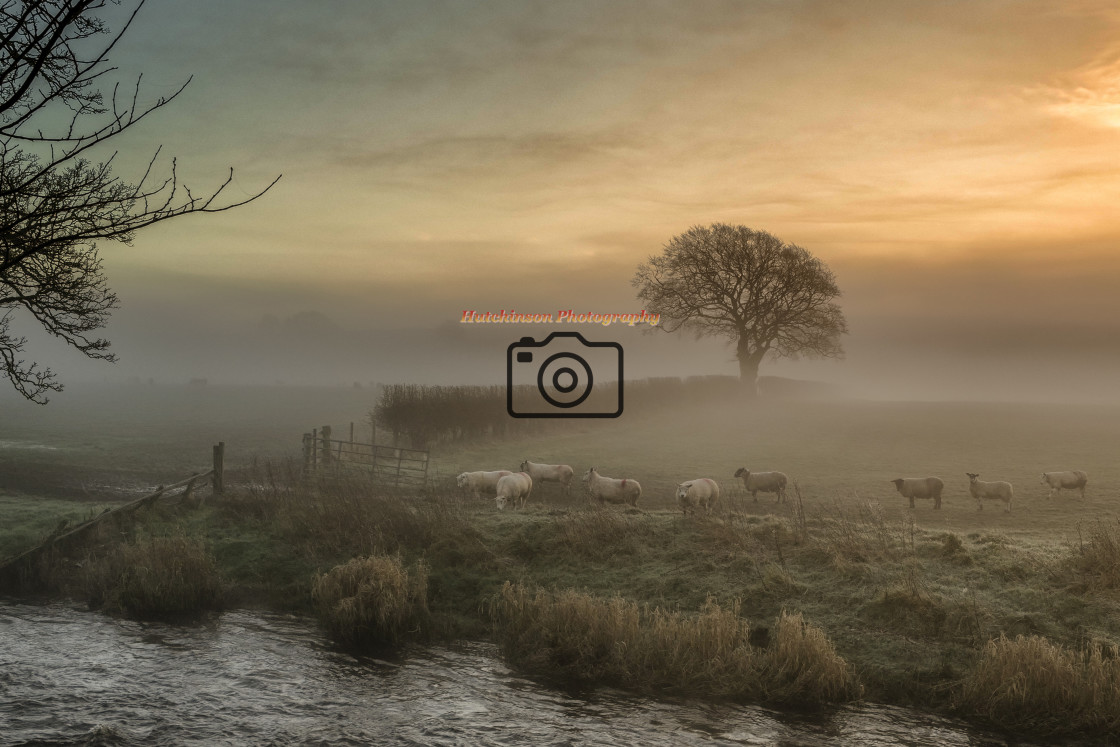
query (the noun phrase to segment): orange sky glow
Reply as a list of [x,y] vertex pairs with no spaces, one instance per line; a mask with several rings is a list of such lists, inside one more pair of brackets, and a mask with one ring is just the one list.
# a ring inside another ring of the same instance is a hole
[[[689,226],[725,222],[763,229],[816,253],[836,271],[851,326],[846,364],[778,367],[785,374],[854,380],[866,376],[907,335],[924,335],[964,361],[987,339],[1011,350],[1030,351],[1032,333],[1078,330],[1084,345],[1119,356],[1120,276],[1120,12],[1114,2],[1013,0],[964,2],[797,2],[439,3],[339,2],[328,10],[290,1],[270,3],[267,15],[239,3],[149,1],[115,59],[123,78],[143,70],[149,96],[163,95],[192,73],[196,77],[180,100],[131,135],[121,162],[124,176],[160,142],[198,189],[236,167],[235,194],[246,194],[285,174],[272,193],[240,211],[164,224],[138,236],[133,246],[102,246],[107,270],[124,303],[115,320],[123,368],[144,369],[144,321],[195,310],[197,324],[251,328],[263,316],[318,310],[345,328],[436,328],[467,309],[548,311],[580,305],[612,312],[639,309],[629,282],[636,266]],[[712,373],[735,373],[725,351],[710,354]],[[973,347],[954,348],[953,331],[964,326]]]

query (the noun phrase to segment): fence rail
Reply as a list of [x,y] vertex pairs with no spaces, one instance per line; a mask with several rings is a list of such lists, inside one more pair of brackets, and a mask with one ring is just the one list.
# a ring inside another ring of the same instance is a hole
[[53,533],[36,546],[24,552],[0,561],[0,589],[18,586],[30,574],[33,562],[49,551],[63,548],[87,534],[106,519],[132,513],[138,509],[150,506],[174,491],[181,489],[180,503],[201,506],[204,496],[199,496],[196,503],[192,496],[194,489],[204,484],[205,478],[210,478],[213,495],[223,495],[224,450],[225,441],[214,445],[212,468],[206,472],[194,474],[187,478],[173,484],[159,487],[154,491],[144,496],[106,510],[100,514],[72,527],[64,520]]
[[375,482],[396,486],[426,486],[428,477],[429,451],[358,442],[353,440],[353,426],[350,440],[332,439],[332,426],[325,426],[303,435],[304,475],[340,474],[346,472],[369,473]]

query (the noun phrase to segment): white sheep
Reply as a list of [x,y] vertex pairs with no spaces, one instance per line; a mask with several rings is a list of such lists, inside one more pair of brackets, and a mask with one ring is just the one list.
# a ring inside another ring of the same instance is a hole
[[983,499],[991,499],[1000,500],[1005,503],[1005,511],[1010,512],[1013,495],[1013,486],[1007,481],[994,481],[990,482],[980,481],[978,473],[965,473],[969,478],[969,490],[973,498],[977,500],[979,510],[983,510]]
[[507,503],[511,503],[517,507],[523,507],[532,489],[533,484],[530,475],[524,472],[506,474],[498,480],[496,490],[496,505],[499,510],[504,510]]
[[478,499],[482,491],[489,493],[495,493],[497,489],[497,484],[500,478],[512,474],[510,470],[499,470],[495,471],[483,471],[465,472],[458,475],[456,481],[459,488],[464,489],[469,489],[473,498]]
[[715,481],[709,478],[700,478],[679,484],[677,488],[677,496],[679,504],[684,514],[694,513],[697,509],[701,508],[709,514],[719,498],[719,486]]
[[1042,474],[1042,484],[1050,485],[1049,499],[1062,489],[1079,489],[1081,497],[1084,498],[1087,481],[1087,476],[1085,472],[1078,470],[1073,471],[1066,471],[1046,472]]
[[740,467],[733,476],[742,478],[746,490],[751,493],[752,497],[757,501],[757,492],[763,492],[776,493],[778,504],[786,499],[786,489],[788,478],[785,473],[775,471],[767,472],[752,472],[744,467]]
[[909,498],[909,505],[911,509],[915,508],[914,499],[934,499],[934,509],[941,509],[941,496],[944,485],[942,479],[935,477],[928,477],[924,478],[899,478],[891,481],[902,496]]
[[536,483],[547,482],[559,482],[563,495],[570,495],[570,485],[574,476],[574,471],[571,466],[563,464],[539,464],[524,460],[520,466],[520,470],[528,474]]
[[629,504],[634,507],[641,496],[641,485],[635,480],[624,478],[620,479],[604,477],[599,474],[596,467],[591,467],[582,478],[591,497],[597,499],[599,503]]

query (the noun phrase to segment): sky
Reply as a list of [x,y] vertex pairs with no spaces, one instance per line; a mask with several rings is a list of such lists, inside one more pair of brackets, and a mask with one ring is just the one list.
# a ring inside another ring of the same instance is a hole
[[[710,0],[706,2],[361,1],[148,0],[114,54],[115,77],[129,84],[142,72],[141,101],[169,94],[191,77],[181,97],[114,142],[121,177],[137,174],[157,146],[194,191],[218,185],[233,166],[230,198],[244,198],[283,174],[275,188],[250,205],[222,214],[188,216],[141,231],[131,245],[102,244],[106,273],[121,302],[107,330],[120,363],[91,362],[40,339],[32,351],[67,380],[149,378],[165,381],[332,383],[411,380],[426,383],[501,383],[509,341],[548,332],[542,325],[499,328],[458,324],[464,310],[640,312],[631,281],[637,266],[692,226],[723,222],[764,230],[813,252],[835,272],[848,325],[845,360],[765,362],[761,373],[828,381],[858,396],[891,398],[1120,399],[1120,47],[1120,5],[1105,1]],[[586,325],[576,331],[625,346],[631,375],[738,374],[732,351],[721,342]]]

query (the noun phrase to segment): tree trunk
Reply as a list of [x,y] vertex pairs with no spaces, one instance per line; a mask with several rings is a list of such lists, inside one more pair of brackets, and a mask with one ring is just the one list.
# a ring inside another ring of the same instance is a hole
[[740,345],[738,351],[738,357],[740,372],[740,378],[744,396],[748,399],[756,399],[758,395],[757,382],[759,365],[764,354],[757,351],[752,351],[744,346]]

